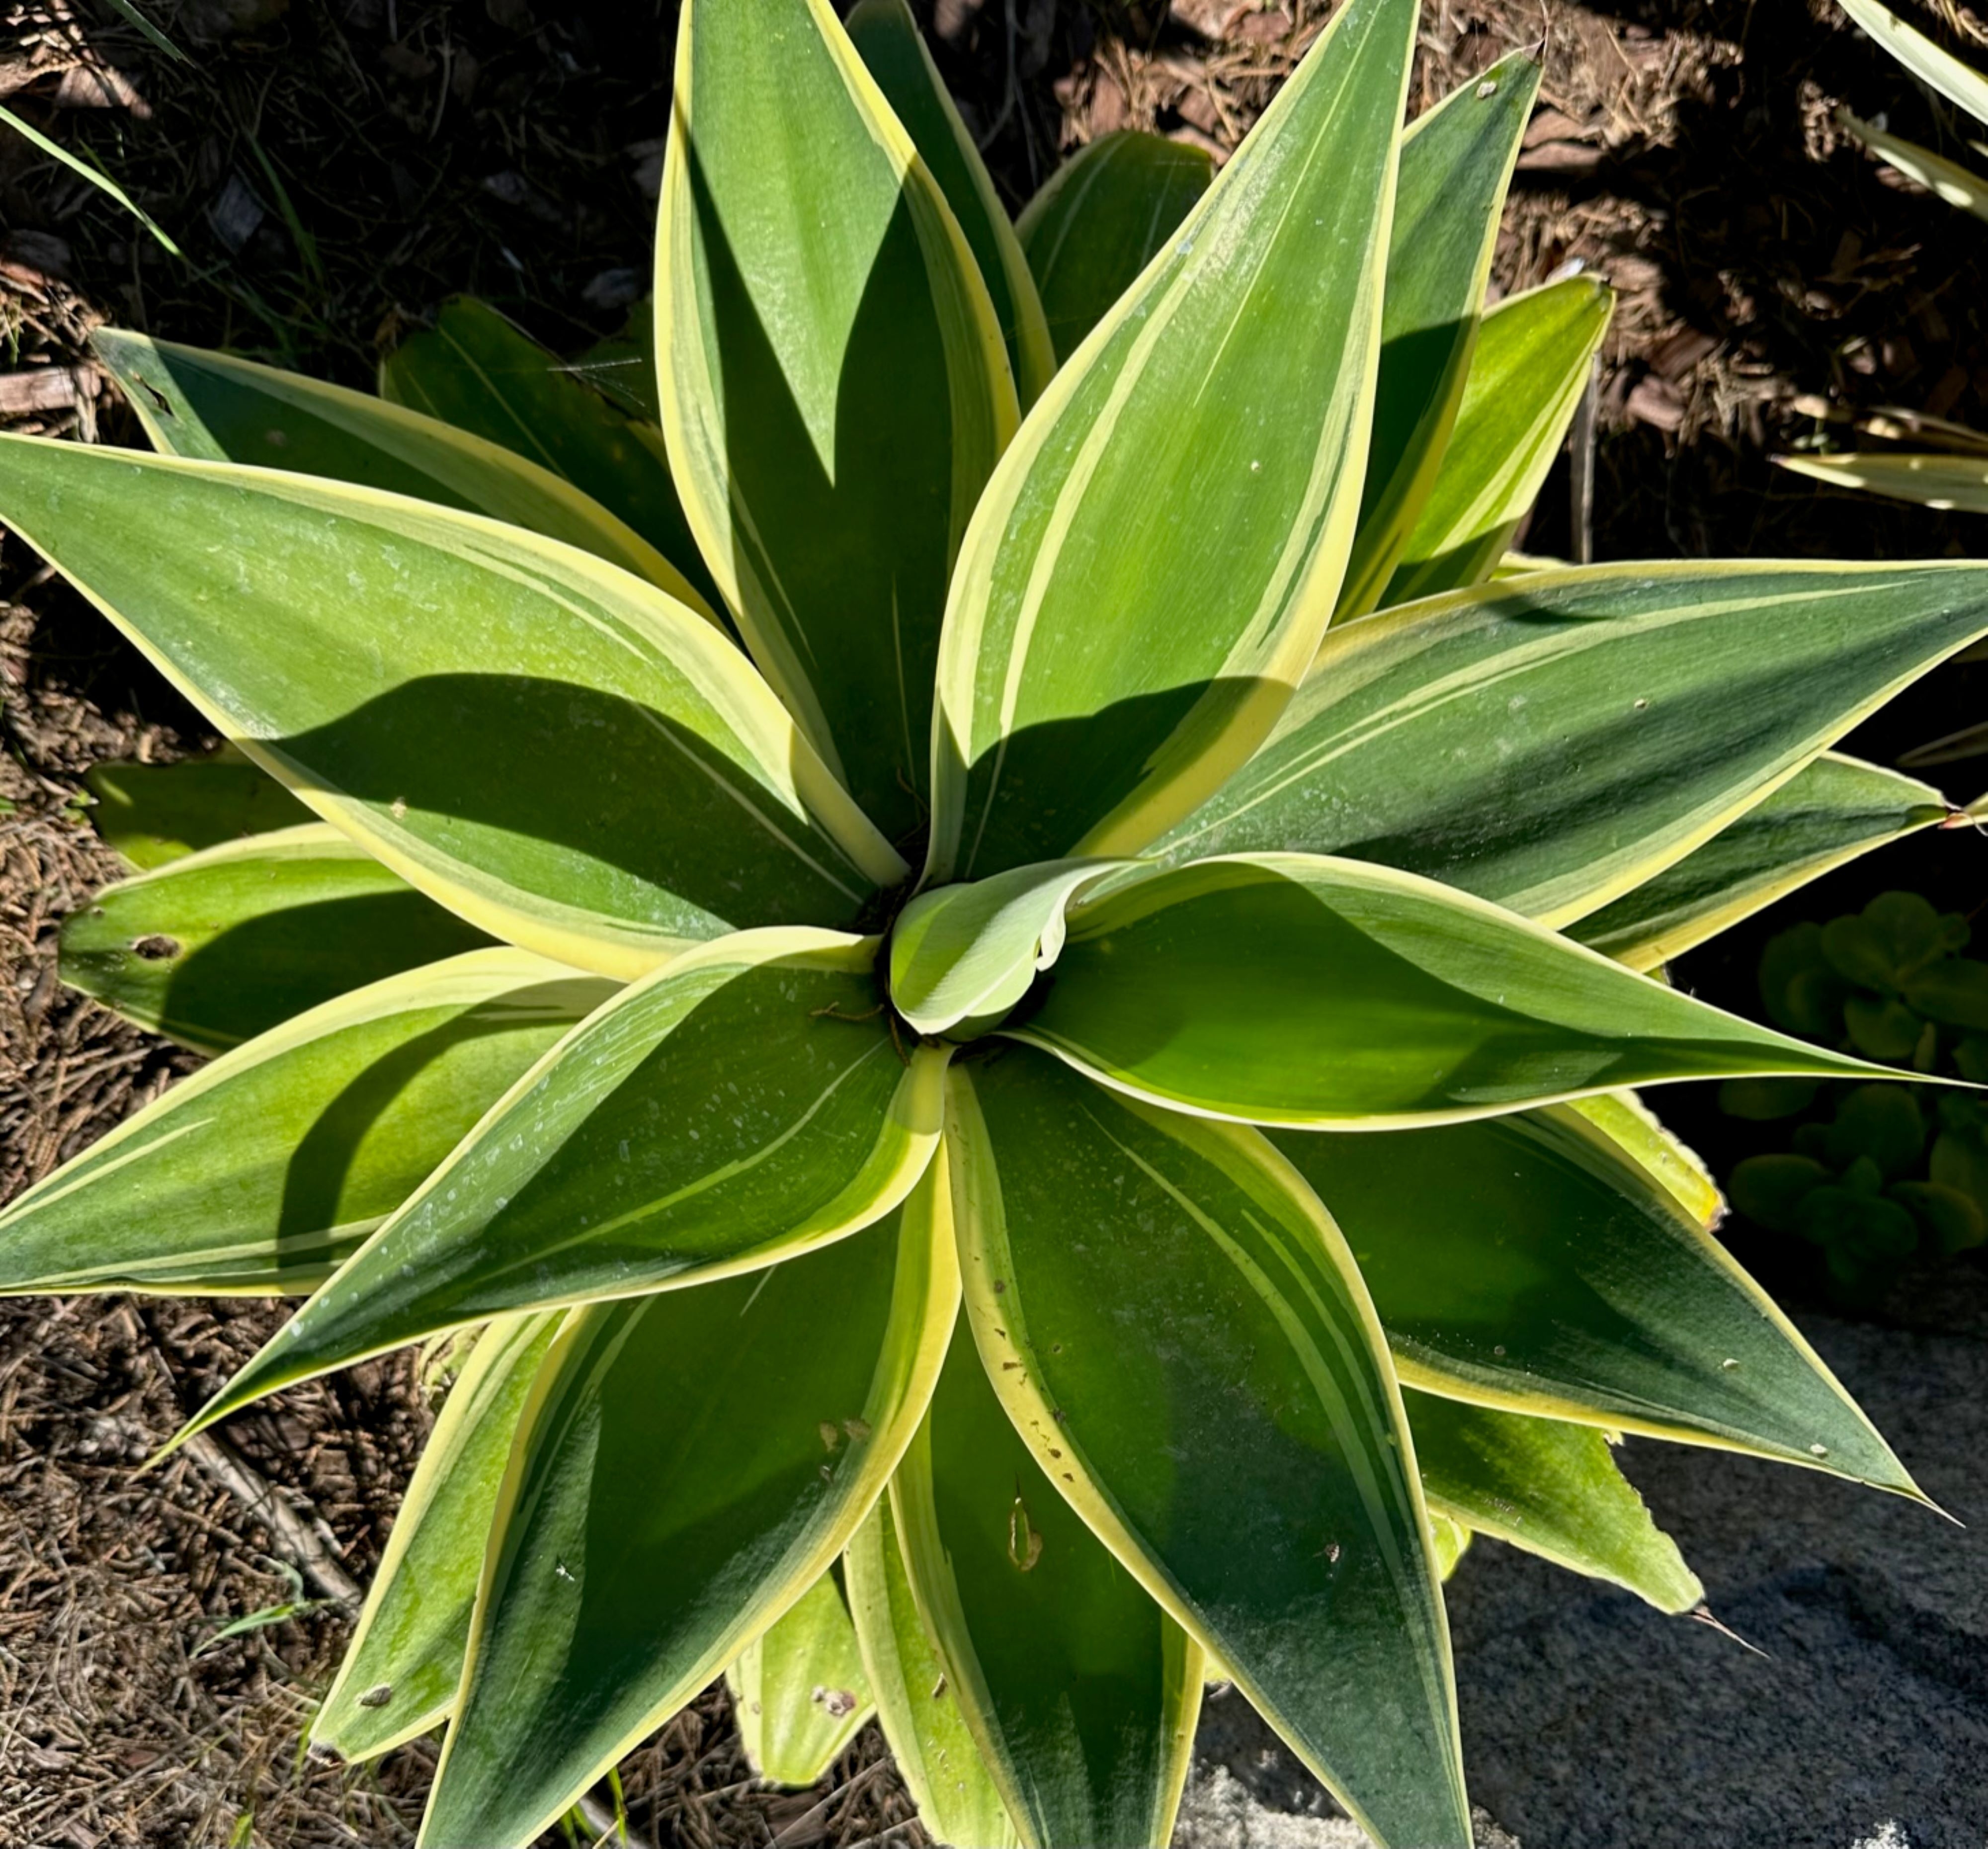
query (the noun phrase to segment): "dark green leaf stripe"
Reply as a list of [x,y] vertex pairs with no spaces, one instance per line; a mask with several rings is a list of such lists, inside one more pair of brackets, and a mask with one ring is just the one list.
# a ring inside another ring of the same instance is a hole
[[1598,279],[1584,275],[1510,297],[1486,313],[1480,323],[1456,417],[1430,492],[1379,606],[1384,609],[1478,583],[1491,575],[1520,521],[1530,512],[1567,431],[1613,311],[1614,292]]
[[569,482],[641,536],[673,569],[664,586],[684,602],[708,615],[722,608],[722,600],[692,539],[669,468],[660,429],[629,417],[593,386],[585,369],[568,367],[488,304],[462,296],[443,303],[431,328],[404,341],[380,363],[381,396],[497,446]]
[[658,347],[664,429],[688,518],[755,660],[864,809],[894,839],[920,820],[927,778],[933,670],[948,580],[982,483],[1014,429],[1017,408],[999,323],[971,250],[932,177],[825,0],[689,0],[678,23],[674,97],[658,235]]
[[85,783],[96,800],[89,819],[100,838],[137,869],[146,871],[204,848],[312,821],[312,813],[267,773],[230,748],[212,756],[162,765],[122,761],[97,764],[86,775]]
[[1211,184],[1214,170],[1209,154],[1201,149],[1138,130],[1119,130],[1100,137],[1072,154],[1042,186],[1021,215],[1016,227],[1036,282],[1058,360],[1067,360],[1165,245]]
[[961,1068],[949,1087],[948,1143],[954,1159],[965,1300],[986,1368],[1039,1465],[1155,1597],[1204,1644],[1310,1766],[1383,1841],[1407,1847],[1470,1844],[1446,1630],[1409,1435],[1381,1329],[1344,1242],[1311,1190],[1256,1131],[1155,1110],[1117,1097],[1030,1052]]
[[1882,1077],[1885,1070],[1815,1047],[1707,1006],[1514,915],[1429,881],[1362,863],[1293,854],[1261,854],[1157,870],[1074,910],[1046,1000],[1005,1033],[1050,1050],[1109,1084],[1175,1108],[1256,1123],[1378,1130],[1495,1114],[1526,1105],[1665,1080],[1771,1073]]
[[1940,792],[1919,780],[1837,754],[1826,752],[1694,851],[1644,884],[1570,926],[1569,935],[1635,968],[1652,969],[1858,856],[1926,827],[1951,822],[1957,812]]
[[958,1307],[958,1281],[942,1161],[902,1208],[854,1237],[756,1275],[592,1308],[570,1317],[535,1386],[499,1503],[495,1536],[479,1590],[464,1686],[420,1839],[424,1849],[475,1849],[533,1840],[627,1751],[691,1699],[826,1572],[882,1491],[926,1406]]
[[394,977],[325,1004],[225,1056],[179,1084],[0,1212],[0,1292],[119,1290],[208,1294],[265,1294],[313,1290],[410,1195],[496,1100],[558,1039],[615,992],[614,985],[507,948],[480,951]]
[[759,1775],[790,1787],[806,1787],[819,1782],[874,1710],[851,1619],[835,1568],[830,1569],[761,1636],[751,1641],[725,1674],[748,1761]]
[[741,933],[694,952],[615,997],[526,1073],[407,1202],[201,1412],[181,1438],[276,1388],[500,1312],[622,1296],[756,1269],[858,1229],[894,1207],[918,1178],[937,1144],[945,1049],[924,1045],[904,1063],[872,999],[875,941],[810,931]]
[[1055,370],[1056,357],[1033,277],[1015,231],[974,141],[935,66],[905,0],[859,0],[844,22],[850,38],[932,174],[973,253],[1000,328],[1023,411],[1033,404]]
[[1467,1526],[1579,1572],[1623,1586],[1667,1613],[1685,1612],[1702,1602],[1704,1589],[1614,1462],[1609,1438],[1594,1427],[1521,1415],[1410,1390],[1404,1393],[1424,1490],[1432,1506]]
[[1343,1227],[1388,1333],[1402,1379],[1427,1391],[1522,1412],[1751,1452],[1915,1494],[1909,1476],[1800,1334],[1709,1233],[1722,1205],[1710,1183],[1633,1104],[1602,1099],[1469,1124],[1380,1136],[1272,1133]]
[[861,816],[737,650],[713,625],[648,584],[573,549],[447,509],[328,481],[12,437],[0,441],[0,515],[46,553],[225,734],[397,873],[470,921],[529,949],[627,979],[729,928],[851,920],[874,886],[902,879],[902,863]]
[[671,596],[703,610],[703,601],[676,566],[638,532],[537,458],[525,459],[485,438],[379,398],[230,357],[118,330],[100,329],[92,336],[93,350],[120,385],[156,448],[164,454],[201,460],[253,465],[384,490],[491,517],[583,548],[655,583]]
[[489,945],[489,937],[413,888],[333,826],[313,823],[218,845],[108,887],[63,921],[59,965],[63,982],[127,1018],[203,1052],[218,1053],[242,1044],[329,999],[401,972]]
[[1988,630],[1988,566],[1668,563],[1603,566],[1530,574],[1346,626],[1329,635],[1302,691],[1256,759],[1158,846],[1168,860],[1263,850],[1299,850],[1384,863],[1432,877],[1557,927],[1581,917],[1658,874],[1763,799],[1903,687]]
[[1358,525],[1334,620],[1346,621],[1373,609],[1393,572],[1434,483],[1459,409],[1505,195],[1540,81],[1540,69],[1524,53],[1513,53],[1415,120],[1402,140],[1398,188],[1385,273],[1381,354],[1372,430]]
[[1018,1849],[1020,1841],[962,1712],[958,1690],[919,1614],[903,1557],[892,1506],[899,1492],[894,1476],[892,1492],[882,1497],[849,1543],[844,1560],[850,1609],[882,1730],[927,1833],[937,1842],[988,1849]]
[[1136,852],[1209,795],[1259,744],[1291,696],[1329,619],[1352,540],[1379,350],[1379,253],[1388,236],[1415,0],[1348,0],[1172,241],[1043,394],[987,486],[952,581],[938,668],[930,877],[982,878],[1033,860]]
[[964,1320],[956,1331],[927,1418],[893,1481],[892,1500],[913,1595],[938,1644],[961,1715],[1029,1849],[1080,1844],[1111,1849],[1162,1849],[1170,1841],[1188,1763],[1204,1675],[1202,1651],[1059,1495],[1002,1408]]
[[526,1399],[563,1317],[560,1312],[499,1318],[481,1334],[436,1422],[397,1513],[362,1612],[336,1679],[310,1727],[310,1743],[353,1762],[373,1758],[431,1728],[453,1709],[462,1675],[475,1594],[497,1499]]

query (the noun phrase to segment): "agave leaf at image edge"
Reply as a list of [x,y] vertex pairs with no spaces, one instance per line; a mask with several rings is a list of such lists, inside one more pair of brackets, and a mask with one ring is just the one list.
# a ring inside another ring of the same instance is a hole
[[1456,1126],[1371,1137],[1273,1131],[1270,1138],[1324,1199],[1344,1232],[1387,1331],[1401,1379],[1422,1390],[1511,1411],[1750,1453],[1916,1496],[1910,1476],[1804,1338],[1710,1234],[1724,1207],[1709,1175],[1633,1101],[1608,1097]]
[[712,624],[645,583],[575,549],[455,511],[341,483],[12,436],[0,438],[0,515],[67,575],[221,731],[377,858],[452,911],[522,947],[625,980],[729,928],[848,922],[876,887],[901,881],[904,864],[862,816],[733,644]]
[[498,1318],[482,1332],[437,1419],[402,1501],[338,1675],[310,1726],[309,1742],[353,1763],[376,1757],[435,1726],[452,1709],[460,1683],[475,1593],[501,1485],[525,1401],[563,1318],[560,1312]]
[[1065,907],[1082,887],[1126,863],[1112,860],[1073,860],[1018,868],[976,883],[931,889],[913,900],[900,914],[891,931],[890,988],[893,1007],[920,1033],[941,1034],[977,1018],[1002,1015],[1020,999],[1040,970],[1053,963],[1063,940]]
[[489,305],[468,296],[443,303],[431,328],[407,338],[380,363],[380,397],[493,444],[566,482],[637,533],[673,568],[664,588],[702,614],[713,614],[723,605],[691,534],[670,471],[660,428],[631,417],[591,384],[589,369],[566,365]]
[[1014,228],[973,139],[945,86],[905,0],[859,0],[844,20],[848,35],[935,178],[973,253],[1002,335],[1022,411],[1026,411],[1046,385],[1057,363],[1040,299]]
[[309,822],[313,814],[276,780],[231,747],[214,755],[161,765],[120,760],[98,763],[86,774],[85,785],[95,800],[88,819],[100,838],[140,871],[148,871],[206,847]]
[[1520,52],[1510,55],[1412,123],[1401,146],[1399,187],[1387,260],[1378,377],[1359,521],[1334,620],[1344,623],[1371,610],[1388,585],[1436,480],[1462,399],[1504,199],[1541,76],[1540,66]]
[[63,982],[126,1018],[204,1053],[215,1053],[246,1043],[323,1002],[404,972],[489,945],[486,935],[434,903],[329,824],[309,823],[209,847],[104,889],[63,922],[59,966]]
[[498,519],[581,548],[651,581],[685,605],[709,614],[679,570],[627,524],[555,473],[473,433],[378,397],[215,352],[104,327],[92,335],[92,349],[130,401],[154,445],[161,454],[203,461],[250,465],[378,489]]
[[1608,1438],[1593,1427],[1526,1416],[1408,1390],[1404,1394],[1424,1492],[1433,1507],[1466,1525],[1575,1571],[1621,1585],[1668,1614],[1688,1611],[1702,1602],[1704,1589],[1614,1462]]
[[1471,1843],[1445,1621],[1410,1435],[1380,1324],[1337,1229],[1303,1181],[1255,1130],[1186,1117],[1116,1097],[1040,1054],[1019,1050],[957,1070],[948,1085],[948,1145],[953,1162],[965,1296],[985,1370],[1040,1469],[1154,1597],[1208,1651],[1301,1759],[1382,1842],[1412,1849]]
[[1889,165],[1939,197],[1942,201],[1979,218],[1988,219],[1988,178],[1925,147],[1890,134],[1844,110],[1838,111],[1838,124]]
[[1652,970],[1857,856],[1929,826],[1950,823],[1956,812],[1939,791],[1915,779],[1835,753],[1824,753],[1701,847],[1640,886],[1568,927],[1568,935],[1636,969]]
[[[836,1571],[831,1567],[766,1631],[748,1645],[725,1674],[748,1762],[759,1775],[790,1788],[806,1788],[820,1780],[874,1709],[853,1624]],[[847,1436],[831,1424],[821,1436],[825,1451]]]
[[1879,0],[1838,0],[1844,10],[1868,35],[1915,76],[1983,122],[1988,123],[1988,77],[1948,53]]
[[688,519],[756,662],[864,811],[894,840],[915,827],[924,810],[934,665],[948,576],[986,475],[1014,430],[1018,411],[999,325],[972,252],[939,188],[825,0],[685,0],[678,29],[674,94],[657,235],[657,346],[664,434]]
[[1104,1083],[1175,1110],[1257,1124],[1349,1130],[1412,1129],[1665,1080],[1780,1073],[1834,1077],[1908,1077],[1803,1043],[1708,1006],[1512,914],[1432,881],[1364,863],[1296,854],[1255,854],[1155,870],[1074,909],[1046,999],[1002,1034],[1048,1050]]
[[893,1513],[894,1493],[882,1496],[844,1552],[844,1571],[850,1606],[880,1722],[898,1772],[916,1804],[921,1824],[936,1842],[990,1849],[1021,1849],[1021,1842],[961,1712],[959,1695],[915,1605]]
[[1188,1768],[1205,1675],[1202,1651],[1058,1494],[1002,1410],[964,1319],[956,1329],[925,1420],[892,1482],[890,1503],[915,1608],[943,1663],[947,1688],[1020,1837],[1032,1849],[1090,1844],[1162,1847],[1170,1841]]
[[478,1595],[464,1684],[423,1825],[421,1849],[471,1849],[532,1841],[628,1750],[688,1701],[820,1579],[875,1503],[924,1413],[958,1308],[958,1276],[942,1155],[903,1207],[860,1234],[757,1274],[590,1308],[570,1317],[535,1385],[506,1475]]
[[1476,583],[1489,576],[1534,502],[1561,447],[1613,311],[1614,292],[1595,278],[1581,275],[1509,297],[1487,311],[1480,321],[1457,414],[1429,493],[1378,607],[1384,609]]
[[130,1290],[181,1294],[265,1294],[313,1290],[408,1197],[499,1097],[555,1042],[613,994],[615,985],[509,948],[491,948],[412,970],[327,1002],[211,1063],[121,1124],[0,1211],[0,1293]]
[[1759,803],[1902,688],[1988,632],[1988,565],[1869,566],[1790,564],[1614,564],[1541,572],[1381,614],[1332,631],[1298,697],[1253,760],[1151,850],[1168,862],[1263,850],[1344,855],[1434,877],[1554,927],[1563,927],[1650,880]]
[[1988,458],[1951,454],[1875,451],[1804,455],[1778,455],[1773,459],[1781,467],[1835,487],[1864,491],[1939,510],[1988,513]]
[[1045,181],[1020,215],[1016,228],[1036,285],[1058,360],[1067,360],[1158,253],[1212,181],[1213,163],[1205,150],[1141,131],[1123,130],[1099,137],[1073,154]]
[[1192,809],[1250,754],[1291,697],[1328,621],[1353,539],[1378,361],[1383,265],[1416,0],[1348,0],[1168,247],[1057,375],[987,485],[952,580],[939,659],[928,882],[982,878],[1031,861],[1134,853]]
[[772,1265],[854,1232],[888,1212],[916,1182],[937,1144],[945,1048],[921,1045],[904,1063],[873,999],[876,940],[788,929],[741,934],[701,948],[616,995],[526,1072],[402,1207],[194,1418],[175,1443],[269,1391],[493,1314],[681,1288]]

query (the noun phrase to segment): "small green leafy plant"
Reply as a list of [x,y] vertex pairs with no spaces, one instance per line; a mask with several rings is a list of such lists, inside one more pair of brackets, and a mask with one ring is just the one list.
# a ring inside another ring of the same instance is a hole
[[[1881,1283],[1914,1253],[1951,1254],[1988,1242],[1988,1109],[1965,1093],[1926,1096],[1896,1085],[1822,1086],[1810,1079],[1729,1080],[1721,1088],[1721,1101],[1732,1115],[1764,1121],[1800,1116],[1822,1094],[1833,1114],[1803,1123],[1795,1132],[1794,1153],[1750,1156],[1736,1165],[1730,1182],[1734,1205],[1766,1228],[1801,1235],[1821,1247],[1831,1283],[1848,1294]],[[1797,926],[1770,939],[1761,958],[1760,990],[1769,1018],[1791,1033],[1931,1075],[1951,1070],[1976,1084],[1988,1080],[1988,964],[1961,955],[1970,941],[1969,923],[1909,891],[1885,891],[1858,913]]]
[[1491,577],[1557,447],[1609,305],[1587,278],[1483,306],[1490,250],[1537,73],[1510,59],[1403,129],[1414,0],[1348,0],[1221,175],[1140,140],[1095,144],[1012,227],[900,0],[685,5],[650,316],[570,367],[466,301],[387,359],[380,400],[124,333],[99,343],[161,455],[0,441],[0,507],[289,797],[228,762],[98,778],[102,825],[150,864],[69,921],[64,972],[108,1005],[220,1056],[0,1215],[0,1288],[310,1293],[298,1314],[188,1428],[356,1360],[476,1327],[313,1739],[357,1759],[446,1721],[424,1843],[525,1843],[722,1671],[767,1774],[810,1780],[874,1710],[934,1836],[966,1845],[1166,1843],[1207,1678],[1228,1677],[1381,1838],[1420,1849],[1470,1841],[1441,1577],[1479,1531],[1685,1611],[1701,1588],[1611,1459],[1622,1432],[1740,1450],[1914,1496],[1911,1478],[1809,1348],[1712,1240],[1717,1192],[1627,1088],[1692,1077],[1876,1077],[1884,1068],[1716,1012],[1641,972],[1830,864],[1950,813],[1936,791],[1826,750],[1898,687],[1988,634],[1988,576],[1973,565],[1635,564]]

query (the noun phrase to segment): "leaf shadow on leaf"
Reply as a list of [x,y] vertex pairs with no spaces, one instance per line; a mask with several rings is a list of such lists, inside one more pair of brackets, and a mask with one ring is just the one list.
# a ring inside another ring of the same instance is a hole
[[245,918],[188,949],[167,950],[177,940],[148,938],[101,945],[64,944],[63,979],[110,1006],[157,1021],[161,1031],[206,1049],[221,1050],[242,1043],[319,1004],[371,982],[492,943],[492,938],[418,893],[409,890],[321,899]]
[[857,309],[843,338],[828,466],[739,262],[698,151],[685,146],[688,177],[715,335],[736,573],[788,607],[789,641],[824,712],[850,793],[886,836],[902,843],[922,829],[928,811],[929,738],[941,627],[952,560],[948,538],[954,485],[947,469],[932,466],[937,445],[905,441],[908,407],[921,418],[946,417],[948,448],[953,393],[937,327],[914,309],[930,292],[919,233],[903,191],[880,233]]
[[472,866],[497,869],[509,882],[542,897],[691,938],[711,938],[732,929],[781,924],[844,925],[867,896],[868,881],[845,864],[809,864],[783,843],[805,831],[779,796],[751,782],[742,767],[679,720],[628,698],[562,680],[516,674],[459,673],[411,679],[309,731],[266,741],[313,786],[388,810],[401,828]]
[[[390,1050],[357,1074],[326,1105],[299,1141],[286,1168],[273,1253],[279,1262],[292,1251],[316,1246],[325,1229],[391,1209],[400,1202],[350,1205],[342,1199],[352,1168],[367,1137],[424,1071],[456,1050],[473,1041],[516,1030],[540,1012],[569,1005],[569,985],[549,982],[507,994],[499,1001],[466,1011]],[[340,1262],[363,1242],[363,1231],[341,1242],[323,1256],[332,1263]]]

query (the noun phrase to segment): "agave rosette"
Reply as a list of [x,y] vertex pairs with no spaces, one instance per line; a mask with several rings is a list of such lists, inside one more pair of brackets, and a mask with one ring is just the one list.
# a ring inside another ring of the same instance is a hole
[[1490,576],[1558,444],[1608,309],[1587,278],[1483,307],[1491,244],[1537,73],[1513,59],[1402,130],[1414,0],[1348,0],[1219,177],[1139,143],[1092,148],[1012,228],[899,0],[686,5],[652,321],[569,370],[481,305],[458,302],[386,363],[381,400],[123,333],[101,343],[163,455],[0,442],[0,507],[298,806],[240,761],[100,779],[105,828],[148,864],[69,927],[65,973],[110,1005],[221,1056],[0,1216],[0,1288],[311,1293],[191,1432],[285,1385],[445,1331],[478,1327],[313,1737],[358,1759],[447,1721],[425,1843],[526,1842],[718,1673],[731,1671],[753,1754],[771,1776],[811,1780],[874,1709],[935,1836],[962,1844],[1164,1844],[1206,1679],[1219,1672],[1384,1841],[1469,1841],[1441,1577],[1480,1530],[1684,1611],[1700,1588],[1610,1457],[1624,1431],[1752,1452],[1912,1495],[1910,1478],[1816,1357],[1713,1240],[1716,1192],[1628,1090],[1677,1078],[1877,1070],[1718,1012],[1641,972],[1841,857],[1947,814],[1936,792],[1827,752],[1889,693],[1988,631],[1988,580],[1973,566],[1636,564]]

